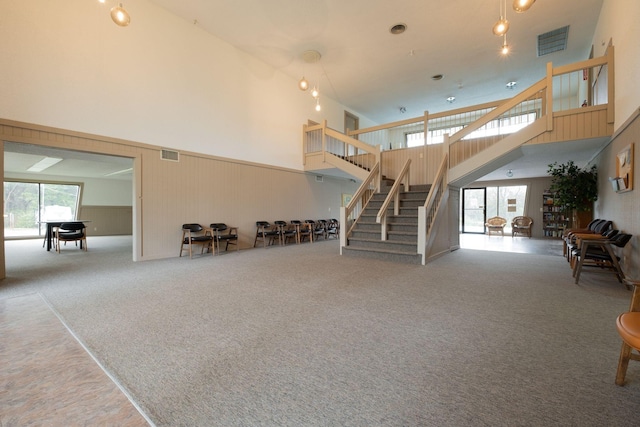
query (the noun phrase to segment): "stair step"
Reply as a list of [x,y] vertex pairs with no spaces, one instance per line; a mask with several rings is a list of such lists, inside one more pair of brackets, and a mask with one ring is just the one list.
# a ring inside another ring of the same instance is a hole
[[[388,231],[387,236],[389,242],[408,242],[414,245],[417,245],[417,229],[412,231]],[[379,242],[381,241],[381,230],[379,224],[377,228],[365,229],[357,229],[352,232],[350,238],[371,240]]]
[[384,241],[372,238],[349,237],[348,242],[349,247],[364,247],[370,249],[375,249],[387,251],[392,251],[402,253],[417,253],[417,240],[414,242],[410,242],[398,240],[388,240]]
[[414,253],[409,253],[393,251],[388,251],[348,246],[343,248],[343,255],[363,258],[376,259],[392,262],[400,262],[410,264],[421,264],[422,259],[420,254]]

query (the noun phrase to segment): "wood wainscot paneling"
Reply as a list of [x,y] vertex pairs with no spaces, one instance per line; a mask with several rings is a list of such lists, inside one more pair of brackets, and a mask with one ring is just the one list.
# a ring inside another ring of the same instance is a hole
[[79,218],[84,220],[91,221],[87,226],[89,236],[132,235],[133,229],[133,215],[131,206],[81,206],[80,211]]

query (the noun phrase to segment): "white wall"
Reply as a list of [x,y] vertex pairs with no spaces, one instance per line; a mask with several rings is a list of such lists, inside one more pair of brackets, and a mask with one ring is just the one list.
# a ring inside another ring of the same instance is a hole
[[640,26],[638,22],[640,15],[640,2],[636,0],[604,0],[593,40],[595,58],[603,55],[611,40],[615,48],[615,84],[616,88],[615,97],[615,126],[616,130],[625,122],[640,105],[640,86],[637,82],[640,71]]
[[[109,7],[90,0],[67,0],[61,2],[46,0],[29,0],[17,2],[3,2],[0,30],[0,56],[5,59],[0,70],[0,118],[55,127],[196,152],[296,169],[302,169],[301,127],[309,119],[317,121],[327,119],[330,127],[342,130],[344,107],[324,96],[322,112],[316,113],[311,95],[297,90],[297,81],[205,32],[196,25],[176,17],[145,0],[139,0],[125,4],[132,17],[132,24],[125,28],[117,27],[109,18]],[[360,115],[362,127],[374,124]]]

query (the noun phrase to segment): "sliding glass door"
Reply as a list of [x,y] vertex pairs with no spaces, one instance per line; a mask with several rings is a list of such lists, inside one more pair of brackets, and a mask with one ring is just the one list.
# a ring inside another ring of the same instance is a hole
[[462,192],[462,202],[461,231],[464,233],[484,233],[485,229],[484,225],[487,218],[498,216],[505,218],[507,222],[505,229],[505,233],[511,233],[511,222],[514,217],[524,215],[527,190],[526,184],[519,186],[511,186],[476,188],[465,188]]
[[32,182],[4,181],[4,227],[5,237],[18,237],[43,236],[46,231],[46,226],[43,222],[49,220],[58,220],[63,221],[76,219],[77,208],[79,204],[80,192],[80,185],[76,184],[42,183]]
[[462,233],[485,233],[486,211],[486,188],[463,188],[462,207]]

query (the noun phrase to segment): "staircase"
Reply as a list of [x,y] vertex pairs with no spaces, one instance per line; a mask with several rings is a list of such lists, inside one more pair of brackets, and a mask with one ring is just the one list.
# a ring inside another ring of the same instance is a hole
[[411,186],[409,191],[401,191],[400,200],[399,215],[393,215],[393,203],[389,209],[388,226],[388,241],[381,240],[381,225],[376,222],[376,216],[394,182],[385,181],[380,192],[374,194],[358,219],[348,240],[348,246],[343,248],[343,254],[348,256],[372,258],[390,261],[414,264],[421,264],[421,255],[417,254],[418,231],[418,206],[424,205],[430,188],[430,185],[417,185]]

